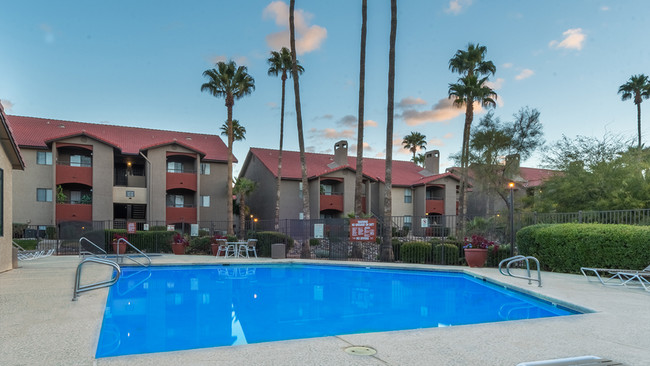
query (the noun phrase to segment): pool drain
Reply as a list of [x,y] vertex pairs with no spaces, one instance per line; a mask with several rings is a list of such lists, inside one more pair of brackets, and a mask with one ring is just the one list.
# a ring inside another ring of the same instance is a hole
[[346,353],[354,355],[364,356],[368,356],[376,354],[376,350],[372,348],[364,346],[351,346],[344,349]]

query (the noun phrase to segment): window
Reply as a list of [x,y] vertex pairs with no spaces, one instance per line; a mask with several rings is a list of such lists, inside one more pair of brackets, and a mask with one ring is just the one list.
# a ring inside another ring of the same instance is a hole
[[208,163],[201,163],[200,167],[201,171],[201,175],[210,175],[210,164]]
[[173,162],[169,161],[168,163],[167,161],[167,172],[174,173],[182,173],[183,171],[183,164],[180,162]]
[[201,196],[201,207],[210,207],[210,196]]
[[169,194],[171,195],[167,195],[167,207],[185,207],[184,202],[184,196],[182,195],[177,195]]
[[77,204],[81,203],[81,192],[79,191],[70,191],[70,203],[73,204]]
[[37,154],[37,164],[44,165],[52,165],[52,152],[38,151]]
[[299,184],[299,198],[303,199],[303,185],[301,181]]
[[412,203],[412,192],[411,188],[405,188],[404,193],[404,202],[407,203]]
[[404,222],[403,226],[406,227],[411,228],[412,226],[412,217],[410,216],[404,216]]
[[126,197],[132,198],[135,197],[135,191],[127,190],[126,193]]
[[305,213],[301,212],[299,214],[299,219],[302,220],[304,219],[304,214]]
[[52,202],[52,191],[51,189],[37,188],[37,201],[42,202]]
[[90,156],[78,155],[71,155],[70,158],[70,166],[79,167],[91,167],[91,158]]

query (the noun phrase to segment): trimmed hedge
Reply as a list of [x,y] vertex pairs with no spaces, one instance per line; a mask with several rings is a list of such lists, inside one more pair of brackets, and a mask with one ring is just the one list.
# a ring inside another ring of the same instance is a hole
[[433,247],[433,263],[436,264],[454,265],[458,265],[460,261],[459,251],[459,247],[454,244],[438,244]]
[[[128,241],[142,252],[155,253],[172,253],[171,246],[172,237],[178,232],[172,231],[139,231],[134,234],[128,234],[125,229],[108,229],[106,230],[96,231],[85,234],[89,239],[99,245],[102,242],[98,240],[103,240],[106,246],[107,252],[111,253],[112,251],[111,244],[115,233],[127,238]],[[96,236],[103,235],[101,239]],[[127,252],[133,249],[127,248]]]
[[516,236],[520,254],[535,256],[540,262],[543,269],[560,272],[578,273],[580,267],[641,269],[650,264],[650,227],[612,224],[562,224],[550,225],[546,224],[529,226],[519,230]]
[[410,242],[407,242],[401,245],[400,251],[401,259],[404,263],[418,263],[422,264],[426,263],[430,263],[431,259],[431,250],[432,246],[431,243],[424,242],[420,241],[414,241]]

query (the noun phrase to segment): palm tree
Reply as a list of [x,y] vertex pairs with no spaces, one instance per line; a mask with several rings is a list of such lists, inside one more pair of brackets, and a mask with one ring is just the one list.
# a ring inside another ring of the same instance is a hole
[[426,149],[426,136],[418,132],[412,132],[408,135],[404,136],[402,143],[404,149],[410,150],[413,155],[412,160],[415,161],[416,157],[416,153],[419,149],[421,150]]
[[[281,76],[282,85],[281,96],[281,108],[280,131],[280,137],[278,161],[278,169],[276,185],[276,197],[275,220],[275,230],[279,231],[280,201],[280,187],[281,181],[282,159],[283,145],[284,123],[285,95],[285,90],[286,80],[288,76],[288,71],[292,70],[293,63],[290,51],[284,46],[279,52],[275,51],[271,51],[271,57],[266,61],[269,64],[268,75],[273,76]],[[296,60],[298,73],[301,74],[304,72],[304,68],[300,66],[298,61]]]
[[423,154],[418,154],[418,155],[413,157],[411,160],[413,162],[417,165],[424,167],[425,157],[425,155]]
[[[469,141],[471,124],[473,120],[474,108],[474,103],[477,102],[484,107],[496,107],[496,102],[497,94],[489,87],[484,84],[487,82],[487,77],[479,79],[476,74],[459,78],[457,83],[449,85],[449,98],[454,98],[453,104],[458,107],[466,106],[465,121],[463,135],[463,144],[461,154],[461,176],[460,203],[461,209],[460,214],[463,219],[466,212],[466,188],[469,151]],[[464,230],[464,220],[459,220],[461,234]]]
[[397,0],[391,0],[391,26],[389,42],[389,59],[388,82],[387,122],[386,143],[386,159],[385,182],[384,212],[383,229],[383,238],[380,249],[380,260],[390,262],[394,261],[394,257],[392,247],[392,168],[392,140],[393,132],[395,77],[395,47],[397,24]]
[[[466,50],[457,50],[456,54],[449,60],[449,69],[453,72],[459,73],[462,77],[487,76],[495,74],[496,68],[492,61],[486,61],[485,58],[487,52],[487,48],[478,44],[469,43]],[[468,175],[468,157],[470,133],[471,124],[473,119],[473,102],[466,104],[466,115],[461,152],[461,177],[460,186],[459,211],[463,218],[467,210],[467,198],[466,194]],[[464,222],[460,219],[460,231],[464,232]]]
[[234,186],[233,192],[239,196],[239,206],[240,214],[239,212],[240,224],[240,239],[243,239],[245,235],[245,219],[247,212],[247,208],[245,202],[246,198],[257,188],[257,183],[245,177],[240,177],[242,178],[238,178]]
[[[310,219],[310,204],[309,189],[307,177],[307,171],[305,154],[304,137],[300,100],[299,83],[298,63],[296,57],[295,32],[294,14],[295,0],[290,0],[290,15],[289,19],[290,27],[290,43],[292,62],[292,75],[294,86],[296,112],[298,135],[302,177],[303,213],[303,217],[308,223]],[[302,244],[301,258],[311,258],[309,241],[307,240]]]
[[247,73],[247,69],[244,65],[238,67],[234,61],[226,62],[217,62],[216,68],[208,69],[203,72],[203,76],[208,78],[208,82],[201,85],[201,92],[206,91],[216,97],[221,97],[225,98],[225,105],[227,109],[228,137],[228,149],[227,168],[228,172],[227,183],[227,220],[228,224],[227,233],[232,236],[233,232],[232,176],[233,172],[232,166],[233,160],[232,147],[234,139],[233,132],[232,112],[235,100],[252,93],[255,88],[254,82],[254,78]]
[[637,106],[638,141],[638,149],[641,150],[641,106],[642,100],[650,98],[650,81],[645,74],[631,76],[627,83],[624,84],[619,87],[618,94],[622,94],[620,98],[624,101],[634,98],[634,102]]
[[[245,140],[246,128],[240,124],[238,120],[234,119],[233,121],[232,119],[233,135],[233,141],[240,141]],[[221,133],[222,136],[228,136],[229,134],[228,124],[227,120],[220,128],[222,132]]]
[[361,34],[360,57],[359,86],[358,130],[357,143],[356,173],[355,176],[355,216],[360,218],[363,212],[362,197],[364,192],[362,179],[363,169],[363,152],[364,130],[364,107],[365,85],[365,69],[366,47],[367,21],[367,0],[362,0],[362,21]]

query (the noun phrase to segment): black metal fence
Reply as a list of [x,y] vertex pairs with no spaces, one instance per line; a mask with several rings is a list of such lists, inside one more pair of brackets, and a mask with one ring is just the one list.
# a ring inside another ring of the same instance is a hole
[[[488,265],[496,265],[498,261],[509,256],[515,250],[510,246],[512,233],[525,226],[544,223],[594,223],[644,225],[650,224],[650,209],[578,212],[570,213],[515,213],[512,222],[507,215],[480,216],[463,218],[456,216],[396,216],[391,218],[391,242],[395,261],[410,263],[423,263],[457,265],[464,263],[463,247],[465,239],[477,235],[495,243],[488,258]],[[97,252],[95,247],[83,241],[80,245],[80,238],[85,237],[107,252],[112,252],[111,244],[116,235],[128,237],[129,241],[145,253],[171,253],[171,238],[177,232],[190,237],[191,247],[199,242],[192,252],[208,254],[210,238],[227,233],[227,222],[200,222],[195,226],[188,223],[181,223],[170,227],[163,222],[135,222],[136,234],[127,234],[127,221],[110,221],[78,222],[64,222],[55,226],[14,224],[12,237],[21,245],[31,245],[40,250],[54,249],[57,255],[77,254],[81,251]],[[277,230],[274,220],[247,220],[243,228],[236,228],[235,233],[241,238],[265,232],[280,232],[293,239],[294,244],[288,248],[287,255],[291,257],[304,256],[303,246],[310,244],[310,258],[321,259],[362,261],[378,261],[384,222],[377,218],[377,240],[370,242],[356,242],[350,240],[350,223],[348,218],[303,220],[295,219],[280,220]],[[259,248],[260,253],[270,253],[270,248]],[[464,235],[458,234],[462,226]]]

